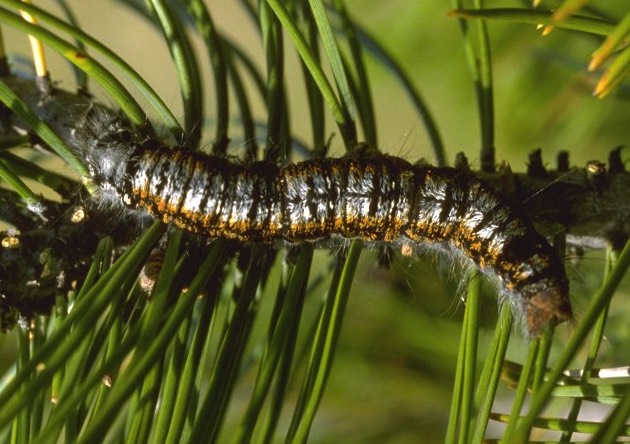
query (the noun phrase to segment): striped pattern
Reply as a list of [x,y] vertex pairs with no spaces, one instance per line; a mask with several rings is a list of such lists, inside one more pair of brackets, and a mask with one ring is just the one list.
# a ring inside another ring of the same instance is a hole
[[523,314],[525,330],[535,337],[549,324],[571,319],[567,280],[560,257],[520,210],[503,199],[489,186],[463,170],[411,164],[400,158],[379,155],[367,157],[354,156],[305,161],[280,167],[266,161],[244,165],[219,157],[165,147],[146,138],[133,137],[118,120],[112,120],[108,126],[111,130],[97,136],[83,136],[90,147],[83,152],[95,182],[103,189],[114,192],[128,208],[146,211],[162,220],[190,232],[211,237],[222,237],[249,242],[270,242],[280,238],[292,242],[310,241],[337,236],[380,242],[421,243],[449,243],[460,250],[485,272],[496,275],[502,283],[504,296]]

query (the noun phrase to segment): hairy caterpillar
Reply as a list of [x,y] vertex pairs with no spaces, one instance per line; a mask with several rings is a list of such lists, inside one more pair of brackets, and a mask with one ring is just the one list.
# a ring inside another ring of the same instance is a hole
[[337,236],[398,243],[449,243],[459,249],[481,269],[497,276],[509,301],[523,317],[527,335],[538,336],[547,325],[562,322],[571,318],[567,279],[559,255],[519,209],[504,200],[488,185],[463,170],[423,165],[413,165],[402,159],[385,155],[359,156],[310,160],[280,167],[270,162],[260,161],[245,165],[232,162],[225,158],[168,147],[136,132],[123,118],[100,110],[75,131],[73,144],[88,166],[93,180],[104,194],[120,201],[128,208],[147,212],[186,231],[212,237],[222,237],[251,242],[270,242],[280,238],[292,242],[310,241]]

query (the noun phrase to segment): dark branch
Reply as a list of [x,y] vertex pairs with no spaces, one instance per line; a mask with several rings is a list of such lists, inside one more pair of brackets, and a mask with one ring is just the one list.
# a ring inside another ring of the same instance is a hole
[[[616,148],[611,153],[607,165],[598,161],[592,161],[582,168],[569,168],[569,153],[563,152],[558,155],[556,171],[547,171],[543,165],[540,149],[530,155],[527,173],[512,173],[508,165],[501,165],[497,173],[472,172],[481,179],[493,184],[498,190],[513,200],[522,204],[540,232],[548,236],[565,232],[569,243],[588,248],[603,248],[607,243],[619,248],[630,236],[630,174],[625,171],[621,156],[621,148]],[[91,98],[79,93],[72,93],[55,88],[43,89],[34,82],[14,77],[2,78],[33,109],[42,117],[63,140],[70,142],[72,129],[81,121],[90,109],[101,106],[94,103]],[[457,167],[468,168],[468,161],[461,154],[456,162]],[[13,128],[22,131],[27,129],[16,119],[12,119]],[[5,133],[11,129],[4,126]]]

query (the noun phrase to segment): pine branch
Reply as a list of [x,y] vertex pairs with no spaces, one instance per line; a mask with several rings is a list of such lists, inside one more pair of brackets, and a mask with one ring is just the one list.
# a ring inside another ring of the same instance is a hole
[[[471,172],[481,179],[492,184],[499,190],[515,201],[520,202],[541,233],[550,236],[565,231],[569,244],[585,248],[604,248],[608,243],[619,249],[630,236],[630,204],[626,198],[630,193],[630,174],[625,170],[621,157],[621,147],[610,152],[608,167],[601,161],[589,161],[585,167],[569,168],[568,152],[559,153],[556,170],[545,170],[541,156],[541,151],[537,150],[530,155],[527,172],[514,174],[506,164],[497,172]],[[54,88],[42,88],[35,82],[14,77],[2,79],[67,143],[72,143],[72,129],[77,126],[89,111],[101,106],[87,96]],[[12,119],[13,129],[22,133],[29,130],[20,120]],[[458,167],[469,168],[465,156],[460,154],[456,163]]]

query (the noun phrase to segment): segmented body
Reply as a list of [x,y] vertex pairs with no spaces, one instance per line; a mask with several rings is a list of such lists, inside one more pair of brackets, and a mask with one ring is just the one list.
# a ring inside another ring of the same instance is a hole
[[[108,132],[106,137],[92,137],[84,153],[96,182],[102,188],[113,191],[128,208],[145,210],[164,221],[191,232],[210,237],[222,237],[251,242],[268,242],[281,238],[292,242],[311,241],[334,236],[389,242],[450,243],[459,249],[483,270],[495,274],[502,282],[505,296],[524,313],[526,332],[536,337],[547,324],[561,322],[571,317],[567,280],[558,254],[518,208],[505,201],[492,188],[465,171],[450,168],[413,165],[402,159],[383,155],[364,157],[353,156],[311,160],[279,167],[269,162],[256,162],[246,165],[232,162],[227,159],[164,146],[144,139],[134,141],[130,148],[127,132],[120,130]],[[116,143],[123,136],[126,143]]]

